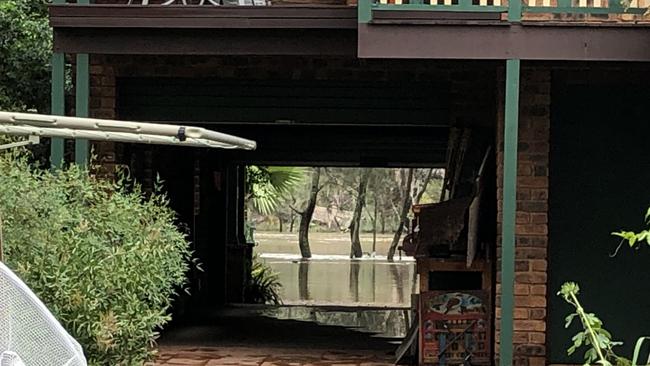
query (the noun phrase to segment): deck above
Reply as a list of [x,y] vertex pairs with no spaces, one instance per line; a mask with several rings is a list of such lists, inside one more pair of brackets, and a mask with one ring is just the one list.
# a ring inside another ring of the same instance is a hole
[[516,58],[533,60],[590,61],[650,61],[650,19],[645,13],[647,0],[636,0],[627,8],[614,0],[532,0],[508,4],[503,0],[376,0],[359,0],[359,6],[317,4],[252,6],[216,6],[209,0],[202,5],[182,5],[186,0],[179,5],[149,4],[59,4],[50,6],[50,22],[54,30],[55,52],[114,54],[275,55],[342,55],[364,58],[492,59]]

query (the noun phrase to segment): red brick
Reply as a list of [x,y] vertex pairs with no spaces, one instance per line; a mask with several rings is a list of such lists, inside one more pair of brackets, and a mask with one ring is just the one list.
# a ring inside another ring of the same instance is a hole
[[545,321],[539,320],[514,320],[514,329],[521,331],[530,331],[545,332],[546,328],[546,324]]
[[546,342],[546,334],[543,332],[530,332],[529,335],[529,343],[538,344],[545,344]]
[[524,187],[535,188],[541,188],[548,187],[548,178],[544,176],[545,177],[541,177],[535,176],[527,177],[523,176],[525,177],[519,177],[517,178],[518,186]]
[[529,318],[532,320],[541,320],[546,319],[546,309],[542,308],[532,308],[534,309],[529,309]]
[[546,307],[547,301],[546,296],[541,296],[526,295],[522,296],[515,296],[515,307],[522,307],[527,308],[525,307],[533,308]]
[[539,212],[543,213],[548,211],[548,203],[545,199],[544,201],[517,201],[517,210],[521,211],[530,212]]
[[531,199],[534,200],[538,200],[543,201],[548,200],[548,189],[532,189],[531,192]]
[[[547,270],[548,265],[547,264],[547,260],[543,259],[535,259],[529,261],[530,265],[530,270],[533,271],[546,272]],[[545,248],[541,250],[546,250]]]
[[[516,248],[516,258],[519,260],[526,259],[530,259],[527,262],[529,267],[525,270],[532,269],[531,260],[544,260],[547,256],[547,249],[545,248],[523,247],[521,248]],[[539,271],[541,272],[546,270],[544,269]]]
[[527,272],[523,273],[515,273],[515,280],[517,283],[538,284],[546,284],[547,280],[547,276],[546,272]]
[[514,293],[516,295],[529,295],[530,293],[530,285],[524,284],[515,284]]
[[529,357],[528,360],[528,366],[545,366],[546,364],[546,358],[544,357]]
[[546,213],[530,213],[531,221],[534,224],[544,224],[548,223],[548,214]]
[[516,212],[516,223],[519,224],[527,224],[531,222],[531,214],[524,212]]

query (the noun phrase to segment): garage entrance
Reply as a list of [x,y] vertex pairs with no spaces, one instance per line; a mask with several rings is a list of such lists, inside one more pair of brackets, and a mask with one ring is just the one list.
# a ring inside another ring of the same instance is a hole
[[[393,291],[402,293],[400,306],[390,305],[401,313],[411,307],[410,294],[424,289],[438,291],[486,291],[474,299],[484,299],[486,315],[493,313],[491,281],[471,281],[477,269],[491,273],[496,239],[495,138],[496,112],[494,88],[475,89],[475,79],[467,83],[450,68],[419,65],[421,72],[400,73],[398,77],[388,77],[378,69],[404,67],[405,62],[396,61],[373,65],[353,65],[348,74],[319,76],[297,71],[299,76],[269,73],[272,77],[251,78],[251,74],[227,77],[194,78],[190,77],[121,77],[116,79],[118,117],[123,119],[194,124],[256,140],[259,148],[252,152],[195,151],[190,154],[170,148],[122,146],[116,160],[127,162],[137,179],[151,185],[159,174],[169,192],[172,206],[179,212],[179,221],[187,225],[197,257],[201,259],[203,270],[192,272],[192,296],[183,297],[174,307],[176,320],[161,341],[173,344],[197,344],[218,346],[226,334],[236,334],[235,328],[249,326],[242,334],[241,344],[262,341],[244,335],[265,336],[254,329],[267,321],[269,307],[246,306],[246,286],[250,278],[255,243],[263,234],[252,240],[249,235],[247,206],[247,166],[287,166],[326,169],[364,169],[426,172],[454,167],[454,174],[442,179],[447,192],[445,198],[476,197],[475,180],[481,165],[487,166],[485,193],[480,225],[490,229],[482,232],[479,247],[480,266],[464,263],[448,265],[465,255],[467,250],[450,244],[459,241],[466,243],[468,235],[465,214],[472,199],[459,201],[462,225],[448,229],[454,233],[434,251],[425,250],[419,255],[439,257],[427,264],[425,284],[414,282],[413,258],[404,268],[409,280],[393,282]],[[380,349],[392,356],[397,346],[388,339],[365,336],[365,341],[354,340],[355,348]],[[340,313],[371,318],[371,313],[384,305],[356,301]],[[269,315],[275,326],[294,324],[299,310],[294,307],[292,311],[282,310]],[[311,337],[311,347],[326,349],[339,347],[331,333]],[[496,85],[496,70],[488,64],[479,72],[487,85]],[[354,282],[350,275],[366,273],[357,262],[349,261],[347,291]],[[481,323],[489,335],[481,352],[490,354],[491,314]],[[417,226],[409,220],[404,226],[404,235],[417,233]],[[313,306],[305,311],[310,318],[324,318]],[[405,315],[404,336],[408,331],[413,315]],[[339,326],[343,344],[350,326]],[[310,277],[318,263],[312,259],[307,266]],[[301,344],[290,336],[284,344]],[[291,263],[299,275],[302,265]],[[337,60],[311,60],[328,63]],[[299,339],[302,330],[294,329]]]

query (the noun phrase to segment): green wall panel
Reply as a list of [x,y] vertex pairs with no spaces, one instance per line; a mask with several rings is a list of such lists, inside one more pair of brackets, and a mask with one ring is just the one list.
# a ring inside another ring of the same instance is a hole
[[650,92],[649,88],[618,85],[596,86],[592,85],[570,86],[556,84],[552,98],[551,159],[550,172],[550,201],[549,294],[550,298],[548,327],[549,357],[551,362],[581,362],[582,356],[570,358],[566,355],[566,349],[576,329],[564,330],[564,318],[570,309],[555,293],[564,281],[577,281],[582,289],[581,301],[586,310],[598,314],[615,337],[626,342],[620,353],[630,355],[637,336],[650,335],[650,246],[638,251],[622,248],[617,257],[609,258],[619,242],[609,233],[621,228],[639,229],[643,227],[643,215],[650,204],[650,154],[648,150],[650,130],[647,108]]

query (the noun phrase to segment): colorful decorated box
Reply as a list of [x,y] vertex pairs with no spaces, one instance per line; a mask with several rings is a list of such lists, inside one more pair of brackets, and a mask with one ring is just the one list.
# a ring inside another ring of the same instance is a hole
[[421,357],[420,364],[429,365],[490,365],[490,323],[488,295],[486,291],[431,291],[420,294],[420,307],[421,311],[420,326],[420,351]]

